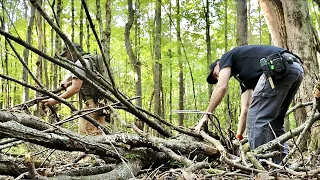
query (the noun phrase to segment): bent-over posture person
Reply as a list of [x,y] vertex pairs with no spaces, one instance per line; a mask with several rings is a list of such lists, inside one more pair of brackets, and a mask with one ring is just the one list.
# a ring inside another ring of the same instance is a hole
[[[287,50],[275,46],[255,45],[248,45],[236,47],[222,55],[221,59],[216,60],[210,67],[211,71],[207,78],[208,84],[217,84],[211,96],[206,112],[210,113],[214,111],[221,101],[228,89],[228,80],[232,76],[240,82],[242,92],[241,99],[241,110],[236,138],[241,139],[246,126],[250,148],[253,149],[278,137],[285,133],[284,126],[284,118],[287,110],[303,79],[304,73],[301,63],[300,58],[296,55]],[[280,163],[285,154],[287,154],[287,150],[284,145],[283,148],[279,148],[282,155],[273,158],[275,163]],[[202,118],[195,128],[195,132],[199,133],[203,124],[208,118],[208,114],[204,114]]]
[[[64,99],[67,99],[80,91],[82,93],[84,102],[85,105],[83,109],[96,108],[98,103],[98,99],[96,96],[96,92],[93,87],[72,74],[68,74],[62,82],[59,84],[67,90],[59,96]],[[81,117],[79,120],[79,127],[78,132],[82,134],[91,135],[100,135],[102,134],[101,130],[96,127],[85,119]],[[75,70],[80,74],[86,76],[86,72],[80,68],[78,68],[83,67],[81,63],[78,59],[74,52],[70,52],[66,46],[63,53],[59,56],[65,57],[69,60],[75,63],[78,67],[75,67]],[[100,123],[104,125],[106,123],[105,116],[96,111],[97,112],[90,113],[89,115]],[[76,48],[83,56],[86,63],[87,67],[91,68],[91,64],[87,58],[85,58],[85,53],[82,48],[79,44],[73,43]],[[53,106],[60,102],[52,98],[41,101],[46,105]],[[67,89],[67,84],[72,80],[72,85]]]

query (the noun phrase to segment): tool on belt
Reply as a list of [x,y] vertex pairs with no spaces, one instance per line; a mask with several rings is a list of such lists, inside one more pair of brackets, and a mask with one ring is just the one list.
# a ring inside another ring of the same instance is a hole
[[297,62],[297,63],[301,64],[300,58],[289,51],[286,50],[279,53],[276,53],[269,56],[260,60],[260,64],[263,71],[263,72],[268,80],[272,89],[276,88],[275,87],[273,80],[277,80],[281,79],[286,76],[289,72],[290,66],[289,64],[293,64],[293,62]]

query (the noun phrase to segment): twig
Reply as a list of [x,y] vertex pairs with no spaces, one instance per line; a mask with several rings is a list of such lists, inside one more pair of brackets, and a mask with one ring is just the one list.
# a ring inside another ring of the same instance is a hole
[[225,149],[221,143],[221,142],[211,137],[202,130],[201,129],[200,134],[205,140],[206,140],[213,144],[219,151],[221,155],[220,156],[220,161],[227,164],[239,169],[242,170],[249,172],[256,172],[260,173],[261,172],[266,172],[256,169],[250,168],[243,166],[244,165],[234,163],[233,161],[227,158],[227,153]]
[[52,150],[51,151],[49,154],[43,161],[39,167],[40,169],[49,158],[56,150],[54,149]]
[[269,165],[279,169],[282,169],[290,174],[294,175],[295,176],[300,176],[298,177],[303,178],[315,176],[320,173],[320,168],[312,170],[310,170],[306,172],[299,172],[292,170],[294,169],[287,168],[284,166],[279,165],[271,162],[264,159],[260,159],[259,161],[267,163]]
[[253,153],[254,152],[247,152],[246,154],[248,158],[257,169],[264,171],[267,171],[265,169],[256,158]]
[[297,109],[307,106],[311,105],[314,103],[311,101],[309,102],[301,103],[301,102],[297,104],[293,107],[288,110],[285,115],[285,117],[289,115],[291,113]]

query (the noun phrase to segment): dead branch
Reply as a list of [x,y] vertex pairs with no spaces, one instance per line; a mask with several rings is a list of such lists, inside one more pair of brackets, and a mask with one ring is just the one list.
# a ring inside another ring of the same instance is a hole
[[291,150],[283,160],[283,164],[286,164],[291,157],[295,152],[299,146],[302,140],[305,136],[307,132],[308,131],[309,131],[311,127],[316,120],[314,117],[315,116],[316,108],[316,98],[314,98],[312,110],[312,114],[309,118],[305,123],[306,125],[302,132],[299,136],[296,142],[296,146]]
[[[34,105],[42,100],[49,98],[48,96],[41,96],[43,97],[38,97],[36,98],[25,102],[14,106],[15,107],[13,107],[9,109],[16,110],[20,110],[20,111],[24,109],[25,108],[26,108],[30,107]],[[50,92],[54,93],[52,94],[56,94],[64,90],[64,88],[62,87],[60,87]],[[68,88],[71,84],[71,82],[70,82],[67,84]]]
[[88,176],[101,174],[106,173],[111,171],[116,168],[115,164],[106,164],[106,165],[94,167],[82,167],[70,169],[71,170],[66,169],[62,169],[58,170],[55,174],[57,176]]
[[[288,132],[273,140],[260,146],[253,150],[256,153],[254,154],[259,154],[267,151],[274,148],[275,147],[280,143],[281,144],[294,137],[298,135],[305,129],[306,125],[306,123],[305,123],[294,129]],[[313,119],[315,121],[316,121],[320,119],[320,114],[316,113]]]
[[221,142],[213,138],[206,133],[202,130],[201,129],[200,133],[203,138],[213,144],[219,151],[221,155],[220,156],[220,161],[223,163],[225,163],[241,170],[243,170],[249,172],[255,172],[259,173],[260,172],[265,172],[257,169],[250,168],[243,166],[240,164],[235,163],[227,157],[228,155],[228,154],[225,149],[222,145]]

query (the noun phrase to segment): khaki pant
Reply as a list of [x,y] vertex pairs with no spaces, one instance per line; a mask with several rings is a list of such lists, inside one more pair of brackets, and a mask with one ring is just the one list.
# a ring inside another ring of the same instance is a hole
[[[91,135],[100,135],[102,134],[101,130],[96,127],[92,124],[83,118],[81,117],[79,120],[79,127],[78,131],[80,134]],[[100,124],[105,125],[106,121],[105,120],[105,116],[100,116],[98,112],[94,112],[88,115],[91,117],[100,123]],[[94,99],[90,99],[85,102],[85,105],[83,109],[95,108],[97,107],[93,100]]]

